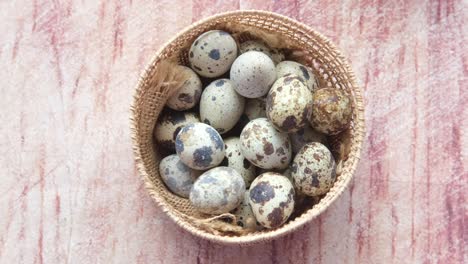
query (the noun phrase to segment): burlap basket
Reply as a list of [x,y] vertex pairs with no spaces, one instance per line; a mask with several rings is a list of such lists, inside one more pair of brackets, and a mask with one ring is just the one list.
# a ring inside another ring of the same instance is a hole
[[[243,245],[267,241],[292,232],[321,214],[344,190],[351,180],[359,159],[364,132],[364,111],[360,88],[356,84],[353,72],[341,54],[328,39],[303,24],[278,14],[261,11],[235,11],[212,16],[189,26],[164,45],[155,55],[151,63],[142,75],[136,90],[134,101],[131,110],[131,124],[134,152],[138,169],[151,196],[174,221],[183,228],[196,236],[220,243]],[[230,214],[213,217],[199,214],[191,206],[187,199],[180,198],[168,191],[162,181],[158,172],[159,161],[163,157],[158,146],[154,144],[153,131],[157,119],[171,93],[178,88],[178,73],[171,70],[175,64],[187,64],[187,51],[195,38],[204,32],[213,29],[222,29],[229,32],[240,42],[249,39],[261,39],[273,47],[282,49],[288,59],[299,61],[311,67],[319,79],[320,87],[333,87],[337,89],[345,89],[353,98],[353,116],[350,129],[331,139],[333,152],[338,163],[338,174],[337,181],[329,192],[317,202],[299,210],[292,219],[279,228],[246,234],[240,227],[229,223],[234,220]]]

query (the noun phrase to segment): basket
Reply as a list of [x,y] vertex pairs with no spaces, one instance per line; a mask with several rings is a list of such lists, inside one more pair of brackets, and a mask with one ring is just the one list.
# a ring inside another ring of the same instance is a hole
[[[149,193],[156,203],[162,207],[163,211],[181,227],[196,236],[223,244],[244,245],[268,241],[290,233],[317,217],[343,192],[351,180],[359,159],[364,133],[364,111],[360,88],[356,84],[354,74],[344,58],[333,44],[325,37],[301,23],[281,15],[264,11],[233,11],[212,16],[193,24],[178,34],[161,48],[155,55],[150,64],[143,73],[136,89],[134,100],[131,109],[131,124],[134,153],[138,169]],[[163,157],[153,138],[153,131],[156,121],[164,106],[167,99],[175,88],[168,84],[175,75],[167,72],[173,64],[187,64],[187,51],[194,39],[204,32],[214,29],[221,29],[229,32],[239,41],[255,38],[265,41],[274,48],[283,49],[287,58],[298,61],[311,67],[318,78],[320,86],[346,90],[352,98],[353,106],[353,113],[350,129],[332,138],[331,143],[332,149],[338,164],[338,177],[330,191],[316,203],[305,209],[279,228],[251,233],[242,233],[233,225],[227,222],[223,215],[209,218],[196,212],[187,200],[174,195],[166,188],[159,175],[158,169],[159,161]]]

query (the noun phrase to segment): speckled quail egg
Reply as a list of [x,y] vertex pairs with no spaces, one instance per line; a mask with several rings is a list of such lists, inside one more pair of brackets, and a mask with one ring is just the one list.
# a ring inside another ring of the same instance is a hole
[[264,43],[264,42],[257,40],[250,40],[244,42],[240,44],[239,48],[240,54],[242,54],[249,51],[257,51],[262,52],[269,56],[273,61],[276,64],[284,60],[284,54],[280,51],[277,49],[271,48]]
[[170,109],[181,111],[189,109],[195,106],[199,102],[202,91],[202,84],[200,79],[196,73],[191,69],[185,66],[178,65],[177,68],[185,74],[187,79],[177,91],[167,100],[166,104]]
[[245,99],[237,93],[234,89],[232,81],[225,79],[220,79],[215,81],[214,81],[203,91],[200,102],[200,117],[203,122],[208,124],[215,128],[218,132],[222,134],[230,130],[237,122],[244,111],[245,103]]
[[236,217],[237,221],[236,224],[248,230],[255,231],[262,230],[263,228],[260,224],[256,219],[249,203],[250,199],[250,194],[249,190],[246,190],[244,194],[244,198],[241,202],[239,206],[232,212]]
[[254,98],[250,99],[247,99],[246,102],[244,113],[247,117],[249,120],[253,120],[257,118],[264,117],[266,117],[266,102],[265,98]]
[[166,186],[175,194],[188,199],[192,186],[196,179],[201,173],[201,171],[197,171],[190,168],[183,163],[177,155],[173,154],[166,157],[162,159],[159,165],[159,172],[162,179]]
[[255,165],[261,168],[268,169],[285,169],[291,160],[291,145],[287,134],[276,130],[272,124],[265,118],[258,118],[251,121],[245,126],[240,135],[241,151],[245,158],[246,158]]
[[335,135],[348,128],[352,115],[352,106],[351,101],[347,93],[341,90],[332,88],[325,88],[315,91],[313,97],[314,102],[312,109],[312,114],[310,118],[310,122],[313,128],[320,132],[330,135]]
[[170,110],[164,110],[161,114],[156,124],[154,131],[154,135],[157,145],[163,147],[168,150],[175,151],[175,140],[177,135],[181,128],[191,123],[200,122],[200,120],[197,114],[190,112],[181,112]]
[[200,212],[208,214],[220,214],[228,212],[236,208],[242,201],[245,191],[244,181],[239,173],[232,168],[226,167],[216,167],[205,172],[196,180],[191,190],[189,199],[192,205]]
[[293,153],[298,153],[301,148],[307,143],[312,142],[319,142],[323,144],[327,144],[327,139],[325,135],[313,129],[310,125],[306,125],[305,127],[298,131],[289,134],[292,146],[292,149]]
[[192,69],[200,75],[202,76],[211,78],[220,76],[228,71],[237,56],[237,44],[233,37],[227,32],[219,30],[213,30],[204,33],[197,38],[192,45],[189,52],[189,61]]
[[263,226],[267,228],[275,228],[280,226],[285,223],[293,211],[295,202],[294,199],[294,189],[289,179],[277,173],[267,172],[257,177],[251,184],[250,191],[249,203],[258,222]]
[[308,89],[312,92],[316,89],[318,85],[317,80],[311,69],[297,62],[293,61],[281,61],[276,67],[277,77],[279,78],[289,74],[299,76],[306,85]]
[[311,196],[316,196],[324,194],[332,187],[336,179],[336,164],[332,154],[325,145],[317,142],[311,142],[304,145],[294,159],[291,168],[294,183],[299,190],[306,195]]
[[266,105],[266,113],[268,118],[277,129],[286,132],[294,132],[299,130],[308,124],[309,119],[311,112],[313,96],[311,91],[309,91],[302,81],[296,75],[287,75],[287,76],[279,78],[273,85],[267,96]]
[[227,162],[227,166],[234,169],[243,177],[246,187],[249,187],[251,183],[256,177],[256,169],[242,154],[240,148],[240,141],[238,137],[232,137],[225,140],[225,149]]
[[212,127],[203,123],[193,123],[183,127],[177,135],[175,143],[177,155],[179,156],[182,162],[191,168],[198,170],[205,170],[214,167],[221,163],[225,155],[225,148],[223,140],[217,131]]
[[236,91],[241,95],[248,98],[256,98],[266,95],[276,78],[276,72],[274,63],[266,54],[256,51],[248,51],[237,58],[232,65],[230,73],[230,79],[234,82]]

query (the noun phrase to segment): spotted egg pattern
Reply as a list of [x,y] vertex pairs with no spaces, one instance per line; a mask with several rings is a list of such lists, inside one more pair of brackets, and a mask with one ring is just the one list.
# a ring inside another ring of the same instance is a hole
[[292,146],[292,149],[293,153],[298,153],[301,148],[307,143],[312,142],[318,142],[323,144],[327,144],[327,139],[325,135],[313,129],[310,125],[306,125],[305,127],[296,132],[291,133],[289,134]]
[[219,30],[214,30],[203,33],[193,43],[189,51],[189,61],[191,68],[201,76],[211,78],[220,76],[227,72],[236,58],[237,56],[237,44],[233,37],[227,32]]
[[273,61],[264,53],[256,51],[248,51],[237,58],[232,65],[230,73],[230,79],[234,82],[236,91],[241,95],[248,98],[257,98],[267,94],[271,86],[276,79],[276,70]]
[[245,126],[240,135],[241,151],[245,158],[246,158],[255,165],[261,168],[268,169],[285,169],[291,160],[291,146],[288,135],[275,129],[273,125],[265,118],[258,118],[251,121]]
[[159,172],[162,179],[166,186],[175,194],[184,198],[188,198],[193,184],[197,178],[201,173],[201,171],[194,170],[185,165],[180,159],[177,155],[173,154],[166,157],[162,159],[159,165]]
[[221,163],[225,155],[225,148],[223,140],[217,131],[212,127],[203,123],[192,123],[182,128],[177,135],[175,143],[176,147],[176,152],[182,162],[191,168],[198,170],[205,170],[216,166]]
[[170,97],[166,103],[167,107],[171,108],[171,109],[180,111],[187,110],[194,107],[199,101],[202,91],[202,84],[200,79],[196,73],[191,69],[187,67],[178,65],[178,70],[182,72],[187,76],[186,80],[178,90]]
[[328,135],[335,135],[348,128],[352,115],[352,106],[350,98],[345,91],[332,88],[324,88],[316,91],[313,96],[314,103],[312,109],[312,114],[310,118],[310,123],[314,129]]
[[251,120],[262,117],[266,117],[266,99],[264,98],[254,98],[250,99],[247,99],[246,102],[244,113],[250,121]]
[[294,196],[295,195],[293,186],[290,181],[290,180],[278,173],[268,172],[257,177],[251,184],[249,198],[249,203],[257,221],[263,226],[267,228],[274,228],[278,227],[287,221],[287,220],[292,213],[295,205]]
[[232,137],[224,140],[225,144],[226,158],[227,166],[234,169],[243,177],[246,187],[249,187],[251,183],[256,177],[256,169],[242,154],[240,148],[240,139],[237,137]]
[[299,63],[294,61],[283,61],[278,63],[276,67],[277,77],[279,78],[285,76],[289,74],[298,76],[306,85],[308,89],[312,92],[317,89],[318,85],[317,79],[310,68]]
[[214,81],[206,87],[202,94],[200,102],[200,115],[202,122],[206,123],[212,126],[221,134],[225,133],[235,126],[244,111],[245,103],[245,99],[235,91],[233,83],[228,79],[220,79]]
[[312,94],[300,79],[300,78],[294,75],[286,75],[286,76],[279,78],[273,85],[267,96],[266,105],[266,114],[268,118],[277,129],[286,132],[294,132],[299,130],[307,125],[312,111],[312,102],[313,98]]
[[253,231],[258,231],[263,229],[263,226],[257,221],[249,203],[250,199],[250,194],[249,190],[245,190],[244,197],[239,206],[232,212],[236,217],[237,222],[236,223],[237,225],[242,227],[245,229]]
[[208,214],[219,214],[226,213],[238,207],[242,200],[245,192],[245,187],[243,178],[237,171],[232,168],[221,166],[209,170],[202,174],[195,182],[190,193],[189,199],[194,208],[200,212]]
[[156,124],[154,131],[154,135],[157,145],[163,147],[168,150],[173,151],[175,150],[175,140],[178,133],[183,127],[191,123],[200,122],[200,120],[197,114],[190,112],[182,112],[170,110],[163,111]]
[[311,142],[304,145],[294,159],[291,166],[292,178],[293,176],[295,186],[304,194],[310,196],[316,196],[325,194],[333,185],[336,179],[336,165],[335,160],[332,154],[326,146],[317,142]]

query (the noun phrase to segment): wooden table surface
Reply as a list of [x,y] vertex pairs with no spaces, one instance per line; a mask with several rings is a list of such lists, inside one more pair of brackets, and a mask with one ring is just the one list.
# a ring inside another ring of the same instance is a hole
[[[175,0],[153,1],[0,1],[0,65],[2,120],[0,143],[0,263],[466,263],[468,259],[467,189],[468,175],[468,48],[468,5],[466,1],[314,1],[187,1]],[[133,159],[129,131],[129,107],[139,74],[159,47],[177,32],[200,18],[223,11],[236,9],[262,9],[275,11],[303,22],[330,37],[349,59],[364,90],[366,105],[367,140],[353,182],[340,198],[320,217],[295,233],[270,243],[250,247],[222,246],[198,239],[176,226],[148,196],[138,176]]]

